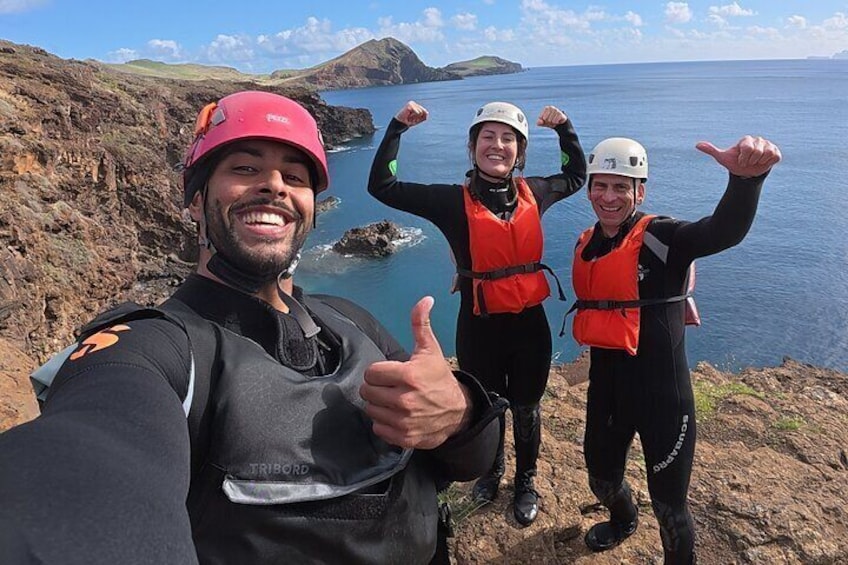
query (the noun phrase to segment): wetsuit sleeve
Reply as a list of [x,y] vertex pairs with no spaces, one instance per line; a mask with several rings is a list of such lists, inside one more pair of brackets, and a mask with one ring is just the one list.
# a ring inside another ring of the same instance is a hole
[[190,360],[187,337],[180,328],[164,320],[141,320],[128,323],[125,330],[111,329],[77,350],[77,358],[66,361],[57,375],[39,418],[0,434],[0,558],[3,564],[28,563],[96,564],[197,563],[185,501],[189,483],[189,440],[185,414],[172,382],[186,382]]
[[[731,174],[727,188],[712,215],[705,217],[698,221],[689,223],[683,222],[678,225],[669,240],[661,234],[657,234],[660,240],[669,241],[668,267],[683,270],[696,258],[714,254],[736,245],[746,236],[754,220],[762,187],[767,174],[752,178],[742,178]],[[662,232],[661,222],[656,228]]]
[[508,406],[508,402],[493,393],[488,393],[476,379],[469,374],[462,371],[454,371],[457,380],[466,387],[472,399],[473,413],[470,425],[436,448],[425,453],[429,456],[434,471],[441,481],[469,481],[481,476],[491,468],[498,447],[500,436],[499,418]]
[[408,128],[405,124],[393,118],[375,155],[369,177],[368,192],[381,202],[393,208],[428,219],[441,228],[449,227],[459,219],[464,219],[461,187],[457,185],[441,184],[420,184],[400,181],[397,176],[398,162],[397,160],[401,136]]
[[558,125],[555,130],[559,138],[561,173],[547,177],[528,177],[527,180],[533,192],[539,206],[540,214],[545,212],[551,205],[579,191],[586,181],[586,158],[570,118],[565,123]]

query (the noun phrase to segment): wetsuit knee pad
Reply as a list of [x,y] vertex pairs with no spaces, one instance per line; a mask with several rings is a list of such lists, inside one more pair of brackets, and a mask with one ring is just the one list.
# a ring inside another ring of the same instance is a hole
[[666,557],[666,563],[670,565],[675,564],[688,564],[693,562],[694,554],[694,523],[686,504],[676,507],[657,500],[652,500],[652,508],[659,524],[662,543]]
[[629,486],[623,481],[609,481],[598,478],[597,477],[589,476],[589,484],[590,488],[600,502],[606,505],[606,502],[611,500],[623,489],[627,489],[627,495],[630,495]]
[[531,405],[517,405],[512,407],[515,428],[520,439],[526,441],[530,441],[534,436],[539,428],[541,419],[540,404],[533,404]]

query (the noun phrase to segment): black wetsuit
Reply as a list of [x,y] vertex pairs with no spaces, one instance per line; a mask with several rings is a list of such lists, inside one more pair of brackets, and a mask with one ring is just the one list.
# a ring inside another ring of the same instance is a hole
[[[631,356],[626,351],[592,347],[584,451],[592,491],[611,509],[612,519],[623,523],[633,518],[627,513],[635,510],[623,500],[629,497],[629,490],[623,482],[627,452],[636,431],[639,435],[645,456],[648,484],[654,511],[661,528],[666,565],[691,563],[694,547],[693,522],[687,506],[687,495],[695,447],[696,428],[693,395],[685,347],[684,302],[642,308],[637,356]],[[646,229],[669,248],[665,264],[644,244],[639,255],[639,299],[663,298],[680,295],[691,263],[694,259],[717,253],[739,243],[747,233],[754,219],[764,176],[750,179],[731,176],[727,190],[712,215],[692,223],[665,217],[656,217]],[[638,213],[623,225],[614,238],[606,238],[598,224],[582,255],[583,260],[595,259],[611,252],[644,214]]]
[[[275,457],[295,431],[312,435],[306,457],[344,474],[347,460],[359,465],[361,452],[345,453],[345,444],[353,433],[370,433],[370,422],[349,402],[340,402],[336,376],[346,366],[360,366],[373,357],[402,361],[409,356],[372,316],[347,300],[327,296],[309,297],[295,290],[323,331],[307,340],[293,316],[276,311],[266,303],[194,274],[173,296],[184,309],[177,319],[211,331],[185,330],[171,319],[145,317],[122,322],[86,341],[57,374],[40,417],[0,435],[0,559],[2,563],[120,564],[177,563],[391,563],[428,563],[436,546],[436,484],[473,478],[489,468],[497,442],[497,422],[485,426],[481,420],[490,403],[483,388],[467,375],[458,374],[473,396],[475,425],[431,451],[413,451],[406,465],[386,479],[349,494],[324,497],[320,494],[286,504],[270,503],[274,477],[312,472],[296,461]],[[304,414],[307,386],[322,390],[318,403],[326,409]],[[236,499],[221,485],[245,483],[247,474],[255,487]],[[350,371],[353,390],[357,392],[362,376]],[[280,374],[260,370],[271,366],[282,367]],[[192,359],[196,359],[194,380],[189,377]],[[295,392],[280,402],[280,390]],[[303,448],[288,442],[292,453]],[[332,336],[328,327],[343,329]]]
[[[465,277],[459,277],[459,290],[461,298],[456,331],[456,351],[460,368],[472,374],[486,387],[509,399],[514,413],[519,411],[526,415],[528,431],[523,440],[516,431],[517,472],[534,474],[540,439],[538,405],[545,389],[550,368],[552,347],[549,324],[542,304],[527,308],[519,313],[500,313],[482,317],[473,315],[472,280]],[[368,189],[373,196],[391,207],[423,217],[436,225],[448,241],[458,268],[472,270],[469,232],[461,184],[422,184],[399,181],[392,171],[391,162],[397,159],[401,134],[409,128],[394,118],[387,129],[371,168]],[[537,204],[540,216],[554,203],[577,192],[585,181],[586,160],[570,120],[556,128],[562,155],[562,173],[550,177],[526,177]],[[495,214],[505,218],[515,208],[515,200],[510,201],[509,193],[492,189],[496,187],[473,175],[474,188],[481,201]]]

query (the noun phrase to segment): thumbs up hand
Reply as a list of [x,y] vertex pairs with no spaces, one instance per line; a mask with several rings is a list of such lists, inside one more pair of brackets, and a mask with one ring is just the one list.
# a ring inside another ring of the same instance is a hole
[[429,315],[435,300],[428,296],[421,299],[412,309],[411,322],[415,346],[410,358],[407,362],[385,361],[374,363],[366,370],[363,384],[360,388],[360,395],[366,402],[365,411],[372,420],[374,433],[388,443],[405,448],[430,449],[437,447],[468,424],[472,411],[469,393],[455,378],[445,358],[430,325]]
[[731,173],[740,177],[757,177],[770,170],[782,157],[780,150],[775,144],[764,138],[747,135],[742,138],[733,146],[723,150],[718,148],[711,143],[703,141],[696,144],[697,149],[711,156]]

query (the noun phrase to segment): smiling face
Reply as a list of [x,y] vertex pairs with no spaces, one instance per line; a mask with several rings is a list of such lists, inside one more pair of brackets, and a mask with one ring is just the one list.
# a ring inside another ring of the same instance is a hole
[[508,177],[518,161],[523,161],[523,141],[511,126],[497,122],[483,122],[471,147],[474,161],[478,169],[487,176],[497,179],[502,179]]
[[635,210],[635,207],[643,201],[645,193],[645,186],[641,180],[614,174],[592,174],[588,192],[590,202],[606,237],[612,237],[616,235],[621,224],[628,219]]
[[[206,234],[217,250],[239,269],[257,275],[273,277],[288,267],[302,246],[311,227],[314,210],[314,199],[310,177],[310,162],[306,155],[294,147],[278,142],[258,140],[239,141],[227,148],[212,172],[204,194],[196,193],[189,208],[193,219],[202,225],[205,220]],[[212,253],[209,249],[201,249],[200,268],[204,269]]]

